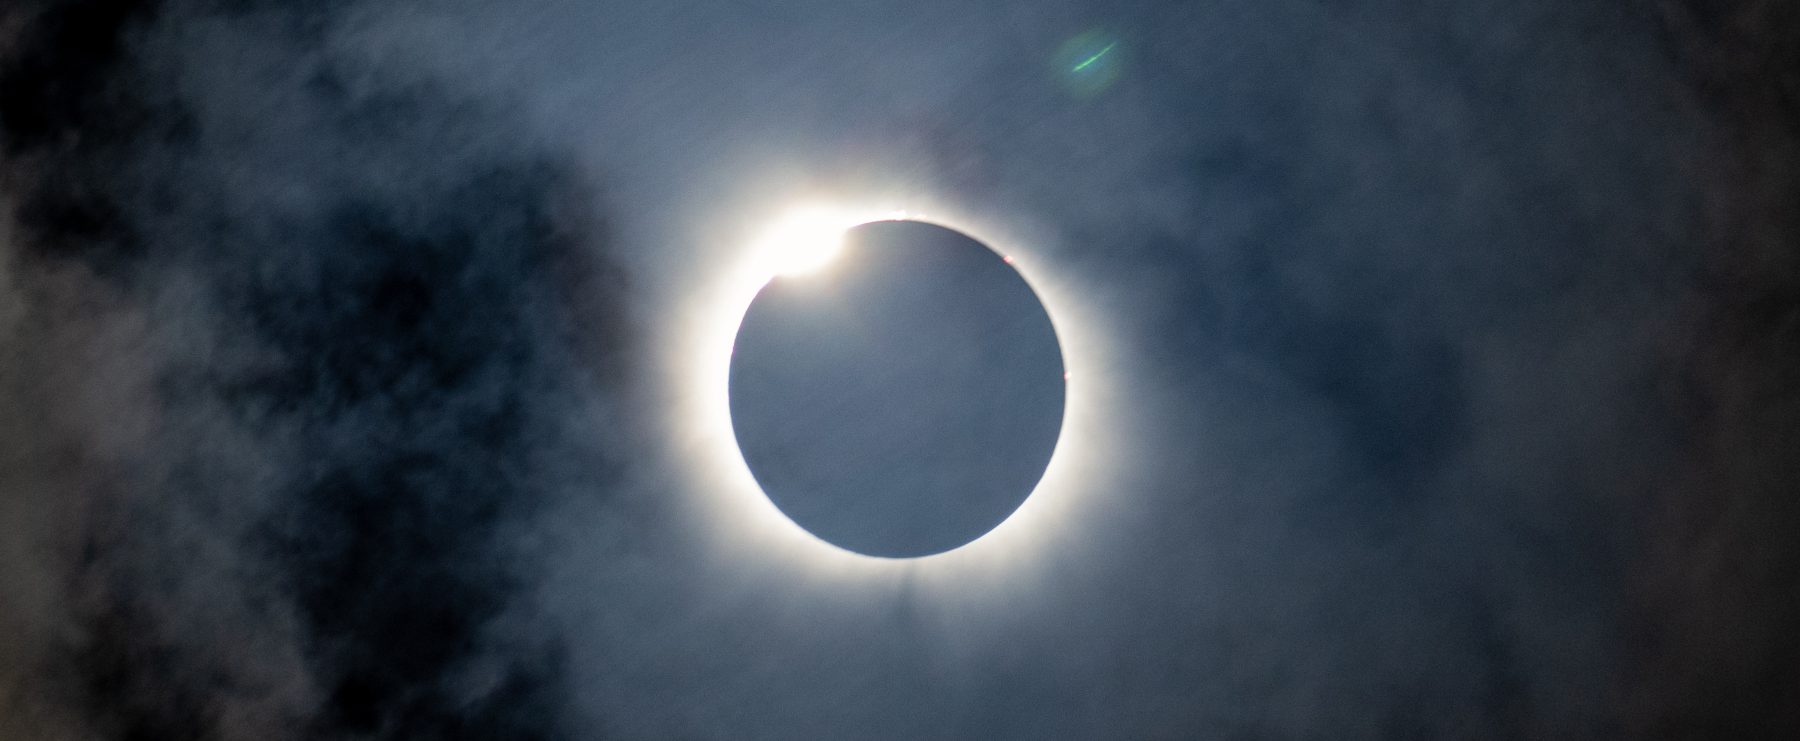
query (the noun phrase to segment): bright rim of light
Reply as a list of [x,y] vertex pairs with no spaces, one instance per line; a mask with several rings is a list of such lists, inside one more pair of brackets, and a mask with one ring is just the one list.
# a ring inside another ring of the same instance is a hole
[[[1009,589],[1025,589],[1031,578],[1050,579],[1043,562],[1077,557],[1094,535],[1074,526],[1090,518],[1101,482],[1115,477],[1117,431],[1105,411],[1112,396],[1107,348],[1097,315],[1076,298],[1086,291],[1077,272],[1055,270],[1031,244],[1039,240],[1013,238],[1019,230],[999,228],[913,198],[904,209],[888,204],[857,206],[816,202],[777,211],[767,222],[740,230],[734,257],[726,234],[725,258],[718,271],[695,277],[701,282],[673,322],[674,342],[666,362],[670,373],[674,448],[669,451],[682,470],[680,488],[692,493],[685,509],[701,539],[725,562],[759,566],[835,587],[937,585],[957,593],[991,599]],[[1067,378],[1064,426],[1044,477],[1019,509],[994,529],[971,543],[943,553],[913,559],[890,559],[854,553],[815,537],[781,513],[755,482],[736,443],[729,412],[729,371],[734,340],[751,301],[773,278],[828,265],[847,229],[868,222],[903,219],[932,223],[962,232],[1002,254],[1033,288],[1049,314],[1062,349]],[[795,244],[833,245],[799,259],[791,253]]]

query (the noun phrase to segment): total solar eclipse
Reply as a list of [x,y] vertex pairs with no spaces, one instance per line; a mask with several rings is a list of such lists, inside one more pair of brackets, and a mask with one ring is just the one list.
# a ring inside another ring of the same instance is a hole
[[829,250],[796,244],[794,253],[806,256],[765,285],[749,305],[735,338],[729,372],[729,406],[733,432],[745,462],[761,489],[784,515],[817,538],[852,552],[888,558],[910,558],[945,552],[977,540],[1000,524],[1028,498],[1047,468],[1062,428],[1066,380],[1060,345],[1044,305],[1008,260],[973,238],[952,229],[919,221],[873,221],[827,237]]

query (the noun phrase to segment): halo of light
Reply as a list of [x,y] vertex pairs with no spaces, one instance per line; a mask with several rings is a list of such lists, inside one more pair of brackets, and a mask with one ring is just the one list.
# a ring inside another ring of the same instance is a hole
[[[1099,313],[1077,300],[1084,287],[1077,273],[1056,270],[1034,240],[1017,238],[1022,229],[1010,229],[917,199],[865,199],[859,202],[815,200],[772,212],[777,215],[724,236],[745,247],[709,273],[672,319],[669,352],[663,362],[672,391],[673,459],[684,463],[682,489],[693,493],[683,511],[723,560],[757,562],[803,579],[838,586],[903,585],[920,588],[971,589],[983,594],[998,594],[980,585],[1026,585],[1049,554],[1074,555],[1089,540],[1074,527],[1091,513],[1116,462],[1114,423],[1105,412],[1112,394],[1112,365]],[[909,559],[887,559],[847,551],[810,534],[779,511],[754,480],[737,446],[729,415],[729,369],[734,340],[746,310],[764,284],[788,269],[822,269],[833,252],[829,247],[794,257],[794,236],[809,244],[829,243],[851,227],[868,222],[900,219],[922,221],[955,229],[997,250],[1038,293],[1062,345],[1067,376],[1065,416],[1058,445],[1038,486],[1011,516],[980,539],[944,553]]]

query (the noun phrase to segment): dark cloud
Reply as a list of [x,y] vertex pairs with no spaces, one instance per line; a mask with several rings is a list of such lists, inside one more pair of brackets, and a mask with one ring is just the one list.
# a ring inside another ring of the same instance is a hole
[[[12,231],[8,290],[23,296],[23,321],[9,337],[8,407],[53,418],[50,430],[19,418],[8,422],[7,507],[23,515],[6,533],[28,557],[14,568],[43,582],[41,625],[7,650],[7,736],[143,738],[330,737],[558,737],[567,690],[558,637],[535,614],[528,586],[543,557],[515,536],[575,485],[600,493],[618,453],[568,436],[560,415],[621,378],[626,327],[621,282],[607,262],[608,235],[580,178],[529,147],[474,144],[468,135],[505,119],[496,109],[424,84],[380,82],[380,70],[342,67],[307,30],[330,23],[327,11],[78,3],[8,11],[22,41],[7,56],[4,118]],[[230,71],[200,70],[209,87],[190,100],[195,47],[204,63],[241,65]],[[93,440],[118,424],[136,431],[113,450]],[[263,106],[289,126],[242,118],[240,106]],[[127,395],[100,388],[123,377],[134,385]]]
[[[422,3],[25,2],[0,10],[0,347],[0,736],[26,738],[536,737],[707,738],[1787,738],[1800,726],[1799,546],[1800,404],[1800,92],[1793,6],[1781,3],[1158,3],[500,3],[448,0]],[[1009,579],[834,580],[717,538],[694,513],[713,502],[668,434],[681,399],[654,376],[710,266],[730,260],[736,223],[789,191],[856,192],[894,180],[1039,240],[1021,251],[1070,287],[1105,343],[1111,461],[1078,521]],[[1075,95],[1053,64],[1061,44],[1096,27],[1118,42],[1111,85]]]

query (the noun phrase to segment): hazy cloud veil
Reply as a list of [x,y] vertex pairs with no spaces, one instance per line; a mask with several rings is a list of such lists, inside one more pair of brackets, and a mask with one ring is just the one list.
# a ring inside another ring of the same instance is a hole
[[[12,1],[0,10],[0,711],[0,738],[1787,738],[1800,728],[1800,455],[1800,58],[1800,11],[1785,3],[1399,2],[492,2]],[[711,543],[691,515],[700,501],[664,436],[671,391],[655,366],[700,275],[733,254],[733,226],[784,195],[888,188],[919,190],[1041,237],[1032,254],[1083,288],[1081,308],[1107,328],[1118,461],[1090,513],[1000,598],[934,582],[838,589]],[[1102,90],[1070,85],[1055,63],[1064,41],[1095,29],[1114,39],[1118,77]]]

